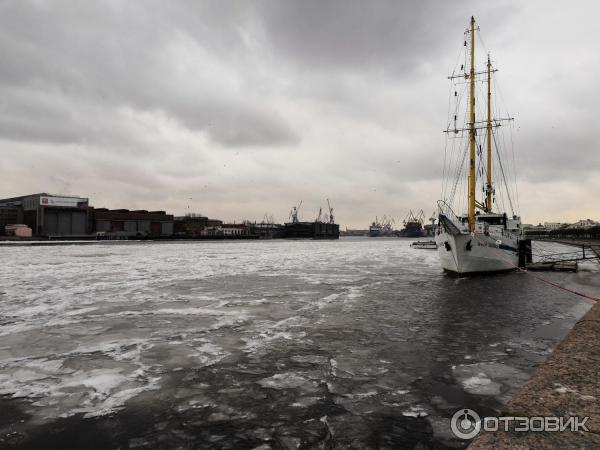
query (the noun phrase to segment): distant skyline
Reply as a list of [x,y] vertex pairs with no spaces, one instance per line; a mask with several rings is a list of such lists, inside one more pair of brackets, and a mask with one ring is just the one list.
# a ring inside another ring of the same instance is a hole
[[313,220],[329,198],[341,227],[366,228],[376,216],[393,216],[398,223],[412,210],[430,216],[440,195],[449,83],[446,78],[453,66],[471,15],[476,17],[486,46],[498,66],[503,99],[516,121],[515,146],[522,221],[526,223],[571,222],[588,218],[600,221],[600,154],[595,124],[600,97],[596,84],[600,76],[598,3],[590,1],[567,2],[519,1],[476,2],[310,1],[109,1],[89,2],[36,0],[4,2],[0,5],[0,144],[0,198],[39,192],[88,196],[95,207],[166,210],[177,215],[193,212],[230,221],[261,220],[266,212],[278,221],[287,220],[289,210],[302,199],[301,220]]

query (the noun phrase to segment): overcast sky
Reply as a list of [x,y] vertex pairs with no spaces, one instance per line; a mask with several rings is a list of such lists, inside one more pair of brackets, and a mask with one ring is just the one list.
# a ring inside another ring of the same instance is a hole
[[177,214],[195,212],[226,220],[261,219],[265,212],[285,221],[291,206],[303,200],[301,219],[312,220],[329,197],[342,227],[366,228],[376,214],[402,219],[410,209],[431,213],[440,194],[449,83],[446,78],[453,67],[471,14],[478,20],[486,48],[493,52],[504,99],[516,122],[515,145],[521,212],[524,221],[600,219],[600,155],[597,118],[600,101],[598,2],[498,1],[491,2],[397,1],[116,1],[0,1],[0,198],[43,191],[87,196],[96,207],[166,210]]

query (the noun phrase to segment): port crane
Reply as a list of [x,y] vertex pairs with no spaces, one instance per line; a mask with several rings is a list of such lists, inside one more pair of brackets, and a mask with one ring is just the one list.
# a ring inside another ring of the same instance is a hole
[[293,224],[298,222],[298,213],[302,204],[302,199],[297,206],[293,206],[290,212],[289,218],[290,217],[291,219]]
[[329,199],[327,199],[327,201],[329,212],[329,223],[334,224],[335,222],[333,212],[333,208],[331,207]]
[[437,221],[438,213],[435,211],[434,211],[429,219],[428,219],[431,223],[432,227],[434,226],[436,219]]
[[317,218],[316,217],[315,222],[321,222],[322,220],[322,206],[321,208],[320,206],[319,211]]
[[422,209],[418,214],[414,214],[411,209],[408,214],[403,221],[404,226],[405,226],[409,223],[419,223],[423,226],[425,215]]
[[275,224],[274,223],[274,217],[273,215],[269,215],[266,211],[265,214],[264,213],[262,224],[271,225]]

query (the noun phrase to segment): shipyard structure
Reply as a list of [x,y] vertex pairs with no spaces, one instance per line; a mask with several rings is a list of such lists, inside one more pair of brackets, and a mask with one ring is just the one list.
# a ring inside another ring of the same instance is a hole
[[301,204],[293,208],[294,214],[290,213],[291,222],[283,224],[275,224],[272,219],[259,223],[247,221],[240,223],[228,223],[197,214],[190,214],[183,216],[174,216],[161,210],[156,211],[100,208],[90,206],[89,198],[85,197],[39,193],[16,197],[0,199],[0,239],[87,239],[110,240],[145,239],[261,239],[286,238],[338,239],[340,226],[334,223],[333,210],[329,204],[329,215],[322,216],[320,210],[318,218],[311,222],[302,222],[298,220],[298,212]]
[[435,229],[436,212],[429,218],[430,224],[425,224],[425,215],[422,209],[417,215],[411,209],[402,222],[403,228],[399,229],[395,229],[396,221],[391,217],[383,216],[380,220],[377,216],[369,227],[368,231],[362,233],[371,237],[407,237],[411,238],[427,236],[433,236]]
[[339,225],[335,223],[333,211],[328,199],[327,202],[329,212],[324,214],[321,208],[314,221],[299,221],[299,212],[302,205],[302,200],[297,206],[293,206],[288,217],[292,220],[284,224],[283,229],[283,238],[300,238],[323,239],[339,239],[340,234]]

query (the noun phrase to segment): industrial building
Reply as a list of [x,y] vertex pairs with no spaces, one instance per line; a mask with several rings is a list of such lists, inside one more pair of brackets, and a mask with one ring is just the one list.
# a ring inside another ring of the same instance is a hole
[[286,238],[299,238],[322,239],[339,239],[340,232],[339,231],[339,225],[334,223],[316,222],[302,222],[298,221],[284,224],[283,236]]
[[131,237],[169,237],[173,236],[174,228],[174,220],[173,215],[166,214],[166,211],[155,211],[119,209],[111,210],[104,208],[89,208],[90,212],[90,220],[92,231],[98,235],[113,235],[126,238]]
[[181,237],[186,237],[197,238],[207,236],[207,230],[211,230],[222,226],[223,222],[221,220],[211,219],[205,216],[194,214],[189,214],[189,215],[177,217],[174,220],[174,235]]
[[[6,225],[24,224],[31,228],[33,235],[38,237],[59,238],[91,238],[100,234],[109,238],[115,236],[122,238],[173,237],[174,221],[173,216],[167,214],[163,211],[130,210],[124,209],[114,210],[90,207],[88,198],[74,196],[56,195],[40,193],[10,198],[0,199],[0,233],[6,234]],[[12,235],[16,231],[9,227]],[[19,234],[23,231],[20,227]]]
[[59,237],[82,237],[89,234],[88,221],[88,199],[80,197],[51,195],[46,192],[18,197],[0,199],[0,208],[3,212],[0,223],[15,220],[9,223],[22,223],[30,227],[36,236]]
[[235,224],[224,224],[221,220],[213,219],[209,219],[208,217],[196,214],[188,214],[190,215],[175,217],[175,236],[179,238],[206,239],[242,239],[259,238],[258,234],[253,233],[252,229],[247,223]]
[[[236,238],[243,238],[250,237],[251,233],[251,228],[244,224],[222,224],[221,226],[215,227],[215,231],[217,235],[222,235],[223,237]],[[259,236],[254,236],[257,238]]]

